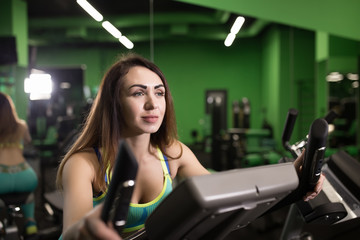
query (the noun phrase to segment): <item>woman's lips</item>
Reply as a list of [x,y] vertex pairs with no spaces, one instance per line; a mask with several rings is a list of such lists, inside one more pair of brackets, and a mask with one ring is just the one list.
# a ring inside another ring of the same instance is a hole
[[155,123],[158,119],[158,116],[151,115],[142,117],[143,118],[145,122],[151,123]]

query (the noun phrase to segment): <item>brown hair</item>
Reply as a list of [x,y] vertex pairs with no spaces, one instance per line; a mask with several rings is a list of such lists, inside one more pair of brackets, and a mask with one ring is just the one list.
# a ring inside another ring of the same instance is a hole
[[107,165],[111,171],[113,167],[121,134],[121,130],[125,123],[123,118],[120,97],[122,85],[127,74],[132,67],[139,66],[143,66],[157,74],[163,82],[165,89],[165,95],[166,109],[164,119],[159,129],[156,133],[151,134],[150,143],[153,146],[158,146],[165,155],[166,153],[166,147],[172,144],[178,138],[176,125],[175,114],[172,97],[166,80],[162,72],[155,64],[140,56],[131,53],[123,56],[111,66],[104,76],[100,85],[98,93],[96,97],[78,138],[65,156],[60,165],[57,176],[57,184],[61,189],[62,173],[66,161],[70,158],[70,156],[87,148],[98,147],[102,149],[102,162],[103,167],[96,173],[94,185],[99,189],[104,191],[106,187],[104,178]]
[[11,141],[10,137],[15,133],[17,132],[19,124],[19,120],[13,103],[10,97],[4,93],[0,92],[0,138],[3,142],[8,140]]

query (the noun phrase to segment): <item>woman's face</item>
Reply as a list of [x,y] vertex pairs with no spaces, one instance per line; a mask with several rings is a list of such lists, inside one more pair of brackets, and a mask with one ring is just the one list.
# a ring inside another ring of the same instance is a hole
[[165,88],[162,81],[158,75],[145,67],[137,66],[131,68],[125,77],[123,86],[121,90],[121,101],[125,123],[125,127],[123,130],[123,135],[130,136],[146,133],[153,133],[157,132],[161,125],[163,120],[166,108],[165,95]]

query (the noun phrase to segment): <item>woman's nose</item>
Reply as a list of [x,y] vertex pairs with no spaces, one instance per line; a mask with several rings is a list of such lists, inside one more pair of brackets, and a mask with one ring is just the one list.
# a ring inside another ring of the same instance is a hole
[[147,110],[150,109],[154,109],[158,107],[158,105],[154,96],[148,96],[147,99],[145,106],[145,107]]

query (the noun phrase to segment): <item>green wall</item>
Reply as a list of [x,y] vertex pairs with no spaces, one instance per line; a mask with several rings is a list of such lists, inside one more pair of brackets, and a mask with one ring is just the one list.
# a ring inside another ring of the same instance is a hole
[[[228,93],[228,126],[232,127],[231,108],[232,100],[239,100],[243,97],[249,98],[252,108],[251,127],[259,128],[263,118],[260,108],[260,87],[261,74],[259,70],[261,65],[261,43],[259,39],[237,39],[233,47],[227,48],[220,42],[203,42],[197,41],[189,43],[180,41],[160,42],[155,42],[154,61],[163,71],[168,81],[174,99],[180,139],[187,143],[191,142],[191,131],[195,129],[201,134],[204,129],[203,121],[205,121],[205,91],[209,89],[226,89]],[[105,71],[115,60],[116,56],[125,51],[120,45],[114,48],[93,49],[81,48],[74,49],[38,48],[37,66],[86,66],[85,74],[86,82],[92,89],[98,85]],[[140,44],[132,50],[148,58],[149,58],[148,44]]]
[[305,137],[309,129],[310,124],[314,119],[316,114],[315,109],[316,102],[318,98],[316,93],[315,58],[315,36],[313,32],[280,25],[272,25],[269,30],[264,33],[263,40],[262,77],[262,105],[266,112],[266,118],[274,128],[274,136],[279,148],[281,145],[281,137],[288,110],[292,108],[298,109],[298,115],[290,142],[292,143]]
[[[205,104],[205,90],[224,89],[228,91],[228,127],[232,127],[232,117],[231,106],[233,101],[246,97],[251,101],[251,128],[260,128],[264,118],[273,126],[276,141],[281,151],[281,136],[288,109],[295,108],[299,110],[299,114],[291,141],[295,141],[305,136],[312,121],[317,117],[323,117],[327,112],[327,85],[324,79],[331,66],[347,66],[356,69],[359,52],[359,42],[347,40],[326,35],[319,41],[319,34],[309,31],[286,26],[273,24],[255,38],[238,38],[230,48],[225,47],[222,41],[193,41],[186,39],[159,41],[154,42],[154,61],[163,71],[168,80],[174,98],[180,139],[186,143],[192,143],[191,130],[197,130],[201,135],[206,127]],[[118,55],[128,51],[120,45],[114,45],[110,47],[85,47],[70,48],[48,47],[38,47],[36,66],[41,67],[69,67],[80,66],[84,68],[85,84],[91,87],[94,95],[104,73],[115,60]],[[149,43],[137,43],[133,51],[150,59]],[[325,41],[325,46],[321,43]]]
[[19,117],[26,120],[27,104],[27,96],[23,92],[24,87],[23,83],[24,78],[27,76],[28,56],[28,30],[27,7],[26,1],[18,0],[2,0],[0,10],[0,36],[9,37],[16,37],[17,64],[12,66],[0,66],[0,71],[3,73],[0,80],[3,81],[2,77],[7,80],[12,79],[10,81],[13,85],[9,88],[5,86],[6,93],[12,97],[14,103]]

